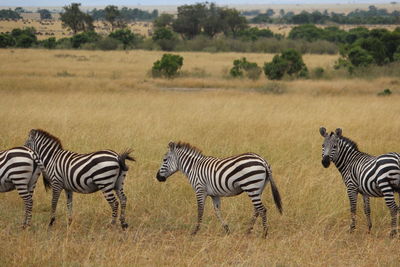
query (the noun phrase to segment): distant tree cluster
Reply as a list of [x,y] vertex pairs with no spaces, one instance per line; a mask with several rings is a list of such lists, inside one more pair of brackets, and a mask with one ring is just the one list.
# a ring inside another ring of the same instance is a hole
[[119,11],[118,7],[110,5],[103,9],[94,9],[88,12],[93,18],[95,20],[108,20],[109,14],[114,14],[117,20],[128,22],[137,21],[149,21],[153,20],[158,17],[158,11],[159,10],[155,9],[151,12],[141,10],[137,8],[131,9],[132,8],[122,7]]
[[19,13],[14,10],[8,9],[4,9],[0,10],[0,19],[18,19],[22,18]]
[[267,23],[290,24],[324,24],[328,23],[347,24],[400,24],[400,11],[396,10],[389,12],[385,9],[380,9],[372,5],[366,10],[357,9],[347,14],[331,12],[330,14],[326,9],[324,12],[316,11],[311,12],[303,11],[301,13],[297,14],[290,12],[285,13],[285,10],[280,10],[279,16],[274,16],[275,12],[271,9],[269,9],[264,13],[259,14],[250,20],[253,23]]

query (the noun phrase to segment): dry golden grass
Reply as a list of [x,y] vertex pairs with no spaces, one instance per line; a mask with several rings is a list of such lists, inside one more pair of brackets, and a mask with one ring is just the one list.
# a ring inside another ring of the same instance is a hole
[[[375,154],[391,151],[400,151],[399,132],[400,97],[397,93],[389,97],[376,97],[376,87],[381,88],[388,84],[398,84],[398,79],[384,78],[373,80],[297,81],[280,83],[287,88],[287,93],[280,95],[265,94],[246,90],[268,81],[262,80],[257,82],[228,80],[222,78],[223,69],[232,64],[232,59],[244,56],[259,62],[272,55],[184,53],[186,68],[203,67],[211,76],[204,78],[181,78],[168,81],[150,79],[145,73],[162,53],[137,51],[128,53],[116,52],[15,50],[0,50],[0,72],[0,105],[1,147],[6,148],[23,144],[30,128],[43,128],[59,137],[67,149],[83,153],[105,148],[121,151],[127,147],[133,147],[137,163],[131,163],[125,187],[128,199],[127,220],[130,225],[127,231],[107,227],[111,211],[101,193],[86,195],[74,194],[74,220],[71,226],[67,227],[65,199],[62,195],[59,204],[54,229],[48,230],[51,194],[45,192],[40,180],[34,196],[33,226],[24,232],[19,229],[23,214],[23,204],[16,192],[0,194],[0,265],[89,265],[235,265],[258,266],[262,265],[367,266],[376,265],[397,266],[400,259],[398,251],[399,241],[388,238],[390,228],[389,213],[382,199],[372,199],[373,230],[371,235],[366,234],[366,223],[359,204],[358,228],[354,234],[348,234],[349,207],[344,185],[338,172],[333,166],[325,170],[321,164],[321,139],[318,130],[322,124],[330,130],[342,126],[345,135],[357,141],[362,150]],[[176,174],[165,183],[158,183],[155,178],[168,142],[172,140],[186,141],[201,148],[205,154],[222,157],[242,152],[253,151],[265,157],[272,166],[274,177],[283,198],[284,215],[280,216],[273,205],[269,186],[265,189],[263,198],[268,209],[270,231],[267,240],[261,239],[262,226],[259,220],[251,236],[244,233],[252,212],[251,202],[246,195],[222,199],[222,212],[231,227],[232,235],[225,236],[208,199],[202,228],[196,237],[189,235],[196,219],[196,207],[194,194],[184,175]],[[210,87],[237,88],[229,90],[202,90],[186,92],[160,89],[164,87],[187,87],[197,83]],[[306,62],[312,65],[330,64],[334,57],[306,56]]]

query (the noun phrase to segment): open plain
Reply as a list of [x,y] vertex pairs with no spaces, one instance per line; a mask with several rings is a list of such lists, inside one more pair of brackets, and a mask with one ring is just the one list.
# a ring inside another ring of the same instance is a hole
[[[0,53],[0,145],[2,149],[22,145],[31,128],[42,128],[59,137],[66,149],[84,153],[106,148],[120,152],[132,146],[137,163],[131,163],[124,189],[128,198],[127,215],[128,228],[125,232],[118,227],[108,228],[111,211],[101,193],[86,195],[74,194],[74,222],[67,226],[65,196],[60,197],[55,226],[49,230],[51,192],[46,193],[40,179],[35,190],[32,227],[22,231],[23,204],[16,191],[0,194],[0,264],[19,266],[73,266],[184,265],[295,266],[299,265],[322,266],[397,266],[400,260],[399,238],[389,239],[390,215],[382,199],[371,199],[373,232],[368,235],[360,197],[358,208],[358,223],[356,233],[349,234],[350,213],[346,190],[339,173],[334,166],[324,170],[321,164],[321,137],[318,130],[321,125],[332,131],[341,126],[344,135],[357,142],[361,150],[374,154],[400,150],[400,78],[383,76],[368,79],[337,77],[330,79],[271,82],[263,78],[257,81],[228,79],[226,75],[234,59],[244,56],[261,65],[274,55],[226,53],[180,53],[184,58],[183,76],[175,79],[153,79],[147,75],[153,63],[163,52],[129,51],[98,52],[90,51],[2,49]],[[155,176],[170,140],[188,142],[200,148],[204,154],[220,157],[251,151],[263,156],[271,164],[274,177],[283,199],[284,214],[280,216],[274,206],[269,185],[264,190],[263,199],[268,209],[269,234],[266,240],[261,238],[262,228],[259,220],[252,234],[246,236],[245,231],[252,214],[252,203],[246,195],[222,199],[222,213],[232,230],[231,235],[225,235],[208,198],[202,228],[197,236],[189,236],[197,215],[195,195],[183,174],[176,174],[163,183],[156,181]],[[338,56],[305,55],[305,62],[310,67],[331,67]],[[394,93],[384,98],[376,95],[385,88],[390,88]]]

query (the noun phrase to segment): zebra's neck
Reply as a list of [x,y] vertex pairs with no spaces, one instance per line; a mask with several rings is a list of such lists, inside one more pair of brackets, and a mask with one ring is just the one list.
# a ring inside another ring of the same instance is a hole
[[348,166],[353,163],[353,162],[359,158],[364,156],[366,154],[358,150],[358,147],[354,144],[343,139],[342,139],[340,140],[339,141],[339,147],[340,151],[338,156],[336,160],[333,160],[333,161],[335,165],[341,173],[345,172]]
[[56,155],[58,151],[63,151],[62,147],[56,142],[50,139],[48,140],[44,140],[41,142],[37,143],[37,149],[36,153],[38,154],[42,161],[46,169],[47,168],[48,168],[51,163],[52,162],[53,162]]
[[176,152],[178,161],[178,169],[182,172],[188,177],[190,172],[195,164],[197,162],[205,157],[204,155],[203,155],[198,151],[191,149],[181,149]]

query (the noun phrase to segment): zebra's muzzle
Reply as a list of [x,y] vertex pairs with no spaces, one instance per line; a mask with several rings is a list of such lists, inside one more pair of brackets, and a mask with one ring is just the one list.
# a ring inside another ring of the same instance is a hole
[[330,164],[330,160],[329,156],[324,156],[322,160],[322,165],[326,168],[328,168]]
[[156,177],[159,182],[165,182],[166,181],[166,177],[160,175],[160,171],[159,173],[158,171]]

